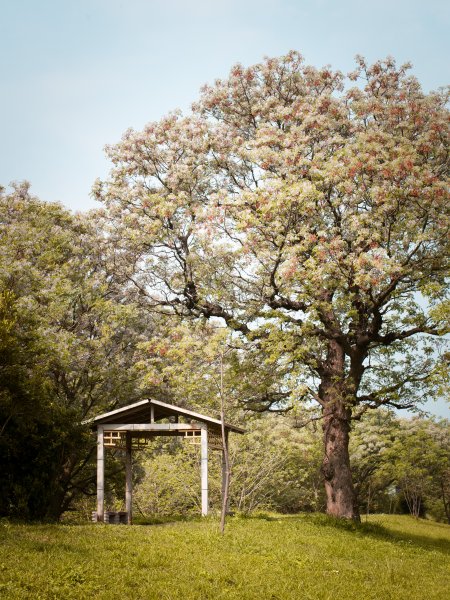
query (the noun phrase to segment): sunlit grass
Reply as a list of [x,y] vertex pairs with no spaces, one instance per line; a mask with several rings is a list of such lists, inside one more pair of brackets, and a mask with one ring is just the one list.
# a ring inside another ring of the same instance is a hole
[[245,519],[235,517],[229,520],[225,536],[219,536],[217,522],[209,519],[158,525],[114,526],[92,525],[0,525],[0,596],[7,598],[62,598],[191,599],[299,599],[303,600],[348,599],[447,599],[449,579],[450,526],[395,516],[375,516],[365,525],[340,524],[320,515],[302,515],[291,517],[269,515]]

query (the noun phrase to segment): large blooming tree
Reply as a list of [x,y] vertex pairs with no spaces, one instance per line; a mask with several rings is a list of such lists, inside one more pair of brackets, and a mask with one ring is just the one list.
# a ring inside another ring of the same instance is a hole
[[293,398],[318,404],[323,425],[324,447],[323,471],[329,514],[359,519],[349,460],[348,443],[352,420],[365,410],[383,405],[405,407],[421,400],[425,385],[433,383],[434,364],[439,355],[429,342],[445,333],[447,311],[445,301],[448,247],[448,116],[446,91],[425,93],[406,66],[399,67],[390,59],[370,65],[358,57],[356,70],[347,77],[328,68],[307,67],[297,52],[247,68],[236,65],[227,79],[205,87],[188,117],[175,112],[139,132],[128,130],[120,143],[107,149],[113,165],[109,181],[95,183],[94,194],[106,204],[116,272],[129,280],[129,291],[155,310],[198,318],[219,319],[270,362],[280,364]]

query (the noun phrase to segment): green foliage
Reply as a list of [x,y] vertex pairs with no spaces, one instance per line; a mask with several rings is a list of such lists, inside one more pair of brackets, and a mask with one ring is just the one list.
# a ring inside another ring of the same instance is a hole
[[386,411],[379,411],[364,416],[354,429],[351,445],[351,455],[353,474],[358,491],[362,509],[368,512],[396,512],[404,502],[408,512],[417,517],[426,514],[438,520],[449,522],[449,478],[450,458],[449,421],[444,419],[440,420],[417,417],[413,419],[401,419]]
[[256,348],[248,349],[238,337],[217,322],[209,322],[205,320],[193,321],[187,319],[167,318],[158,320],[153,337],[139,345],[140,354],[137,368],[142,374],[142,382],[146,389],[150,391],[153,397],[170,398],[177,404],[184,404],[191,408],[218,414],[220,405],[219,394],[220,369],[219,362],[223,353],[224,387],[226,391],[226,420],[238,422],[244,418],[243,409],[267,410],[282,411],[282,405],[287,395],[285,387],[287,374],[286,369],[281,365],[265,360],[265,355]]
[[92,525],[80,526],[19,526],[2,523],[0,527],[0,593],[12,600],[30,598],[110,598],[113,589],[128,598],[207,600],[221,598],[240,600],[255,600],[260,598],[329,600],[333,597],[408,600],[442,600],[448,591],[448,555],[450,547],[450,534],[448,526],[401,517],[375,516],[367,526],[346,525],[322,516],[300,515],[285,517],[273,513],[260,518],[230,519],[224,536],[219,535],[217,524],[207,519],[167,525],[125,527]]
[[[137,513],[145,517],[155,516],[198,515],[201,508],[200,485],[200,454],[197,447],[187,446],[185,442],[172,442],[160,444],[152,456],[144,458],[141,464],[144,470],[144,474],[140,483],[136,488],[133,499]],[[217,501],[217,467],[215,470],[213,456],[209,460],[210,494]],[[173,446],[170,453],[169,446]]]
[[[248,432],[243,436],[231,435],[230,440],[231,485],[229,501],[230,511],[242,514],[251,514],[261,510],[274,510],[286,513],[293,513],[302,510],[321,510],[324,506],[320,465],[321,458],[320,441],[310,430],[294,430],[289,421],[281,417],[265,417],[248,422]],[[140,464],[144,470],[135,491],[134,498],[136,511],[146,517],[157,516],[198,514],[200,510],[200,448],[181,442],[172,441],[164,444],[154,443],[152,449],[141,454]],[[211,452],[209,463],[209,494],[212,511],[219,511],[221,500],[221,452]]]
[[445,518],[450,524],[450,483],[449,479],[450,471],[450,443],[449,424],[447,420],[437,421],[415,419],[404,422],[388,455],[390,466],[385,469],[391,473],[404,497],[410,513],[417,517],[427,510],[439,518]]
[[[351,446],[352,473],[359,494],[361,513],[384,512],[388,513],[403,512],[402,503],[407,499],[406,511],[414,515],[413,500],[423,509],[419,512],[439,521],[448,521],[449,492],[448,485],[449,448],[448,441],[448,422],[417,418],[411,421],[398,419],[390,412],[382,410],[367,414],[354,428]],[[321,471],[321,441],[319,432],[311,426],[299,428],[293,427],[293,417],[266,415],[247,422],[247,433],[243,436],[232,435],[230,439],[231,482],[230,495],[230,510],[238,514],[253,515],[262,510],[295,513],[300,511],[317,512],[324,511],[325,505]],[[149,518],[198,514],[200,503],[200,462],[199,449],[174,439],[168,442],[153,442],[151,448],[136,455],[135,470],[135,514]],[[220,453],[211,453],[209,468],[210,502],[213,514],[220,506],[221,480]],[[123,480],[118,489],[117,507],[123,508]]]
[[120,304],[101,262],[101,240],[96,230],[95,220],[72,215],[60,205],[42,202],[30,195],[27,185],[15,185],[10,193],[0,193],[0,458],[2,465],[0,476],[0,514],[32,518],[57,518],[81,492],[92,492],[95,474],[90,464],[94,446],[88,428],[81,423],[96,412],[132,398],[136,388],[132,372],[133,354],[139,335],[139,320],[133,307]]
[[353,476],[361,507],[364,512],[391,512],[396,508],[395,487],[395,477],[392,472],[391,463],[396,461],[398,456],[391,450],[398,437],[401,424],[391,411],[384,410],[366,413],[363,419],[355,423],[350,444],[350,454]]
[[323,510],[325,503],[322,486],[322,477],[320,472],[321,458],[321,439],[309,429],[294,429],[291,422],[283,417],[265,417],[252,423],[247,434],[242,437],[234,438],[231,446],[232,460],[231,495],[231,508],[241,512],[247,513],[262,509],[290,513],[294,513],[303,510]]

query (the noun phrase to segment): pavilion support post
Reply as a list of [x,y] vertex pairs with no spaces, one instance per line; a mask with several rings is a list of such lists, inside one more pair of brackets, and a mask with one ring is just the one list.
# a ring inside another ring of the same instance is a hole
[[126,479],[125,500],[125,509],[127,513],[127,523],[128,525],[132,524],[132,441],[131,432],[127,431],[126,434],[126,443],[125,466]]
[[97,522],[104,522],[104,483],[105,461],[104,435],[103,426],[99,425],[97,429]]
[[[222,501],[227,493],[227,501],[226,505],[225,514],[229,514],[229,491],[227,488],[227,465],[225,457],[225,453],[222,449],[221,457],[222,475],[222,483],[221,487]],[[225,435],[225,443],[228,452],[228,430],[226,430]],[[228,476],[229,479],[229,473]]]
[[208,516],[208,434],[207,427],[203,426],[201,429],[201,512],[202,516]]

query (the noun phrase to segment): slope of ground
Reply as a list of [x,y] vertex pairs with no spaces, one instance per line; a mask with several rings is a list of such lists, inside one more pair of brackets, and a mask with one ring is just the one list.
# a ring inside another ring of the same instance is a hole
[[398,516],[376,516],[361,526],[339,523],[320,515],[272,516],[230,520],[224,537],[219,536],[217,522],[209,519],[163,525],[108,526],[100,525],[17,525],[4,522],[0,524],[0,597],[44,599],[59,598],[99,598],[208,600],[229,599],[307,600],[350,599],[440,600],[447,597],[449,582],[450,526]]

